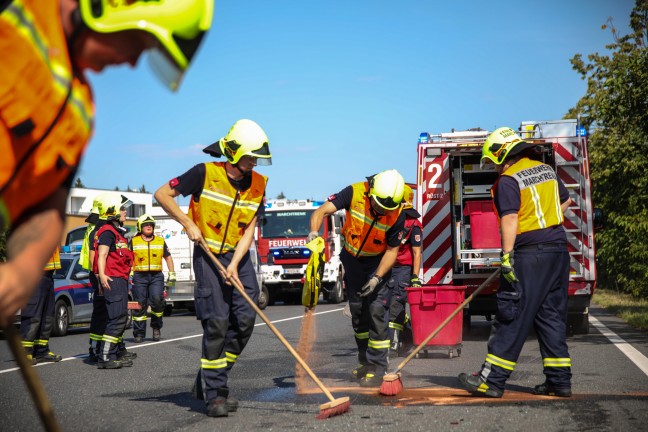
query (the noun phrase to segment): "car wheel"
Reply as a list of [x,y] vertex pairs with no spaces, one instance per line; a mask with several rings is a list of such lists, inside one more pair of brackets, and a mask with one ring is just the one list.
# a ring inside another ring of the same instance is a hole
[[338,304],[344,300],[344,294],[343,277],[340,271],[332,289],[328,296],[328,303],[334,304]]
[[258,300],[258,305],[259,309],[263,310],[268,306],[269,300],[269,296],[267,288],[264,284],[262,284]]
[[69,311],[68,307],[65,301],[60,299],[56,302],[55,306],[54,325],[52,332],[54,336],[65,336],[67,332],[70,322],[70,318]]

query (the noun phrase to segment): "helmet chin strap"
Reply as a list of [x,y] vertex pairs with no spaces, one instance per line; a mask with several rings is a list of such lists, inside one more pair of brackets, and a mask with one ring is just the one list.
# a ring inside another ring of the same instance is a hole
[[67,36],[67,43],[69,55],[72,62],[72,67],[76,69],[76,64],[74,60],[74,45],[83,31],[89,30],[89,27],[86,25],[81,16],[80,8],[78,6],[70,15],[70,19],[72,26],[73,30],[71,34]]
[[247,172],[243,171],[238,165],[238,163],[234,164],[232,166],[237,169],[242,176],[246,177],[251,175],[251,171]]

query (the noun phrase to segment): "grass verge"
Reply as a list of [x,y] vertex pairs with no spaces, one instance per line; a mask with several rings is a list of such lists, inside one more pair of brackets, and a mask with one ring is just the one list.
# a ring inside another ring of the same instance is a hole
[[648,330],[648,300],[644,299],[636,299],[630,295],[609,290],[603,289],[597,289],[594,294],[593,301],[600,306],[605,307],[616,315],[624,320],[633,327],[643,330]]

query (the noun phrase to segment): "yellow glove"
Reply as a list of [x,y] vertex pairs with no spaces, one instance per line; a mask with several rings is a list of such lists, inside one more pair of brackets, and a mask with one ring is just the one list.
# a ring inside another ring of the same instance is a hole
[[168,274],[167,285],[168,288],[174,288],[176,283],[176,274],[173,270],[173,272],[170,271]]
[[501,271],[503,276],[509,283],[513,283],[518,281],[513,268],[514,262],[513,251],[505,254],[501,253]]

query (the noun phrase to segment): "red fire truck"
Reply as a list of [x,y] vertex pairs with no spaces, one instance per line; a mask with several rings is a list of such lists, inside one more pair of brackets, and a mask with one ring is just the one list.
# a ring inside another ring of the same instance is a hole
[[[270,306],[279,300],[294,304],[301,303],[305,270],[310,257],[310,250],[305,247],[310,229],[310,218],[315,209],[322,205],[321,201],[276,199],[266,201],[264,216],[258,225],[257,234],[258,247],[263,274],[263,284],[267,292]],[[326,240],[325,251],[326,262],[322,281],[323,299],[331,303],[339,303],[344,300],[343,269],[339,257],[342,245],[340,232],[345,218],[344,210],[324,218],[320,234]]]
[[[422,215],[423,235],[422,264],[423,280],[428,285],[453,285],[466,286],[466,297],[500,265],[499,254],[501,246],[498,224],[490,193],[490,189],[497,176],[493,167],[480,169],[481,146],[490,132],[480,129],[434,134],[422,133],[418,141],[417,208]],[[576,120],[523,121],[518,129],[522,138],[537,145],[544,162],[552,166],[569,191],[573,202],[565,214],[564,228],[567,234],[571,264],[569,291],[568,326],[571,333],[585,333],[589,332],[588,311],[596,280],[594,229],[599,226],[603,215],[592,207],[587,132]],[[472,301],[464,312],[464,325],[469,326],[471,316],[482,315],[490,319],[496,312],[495,293],[500,282],[496,281]]]

